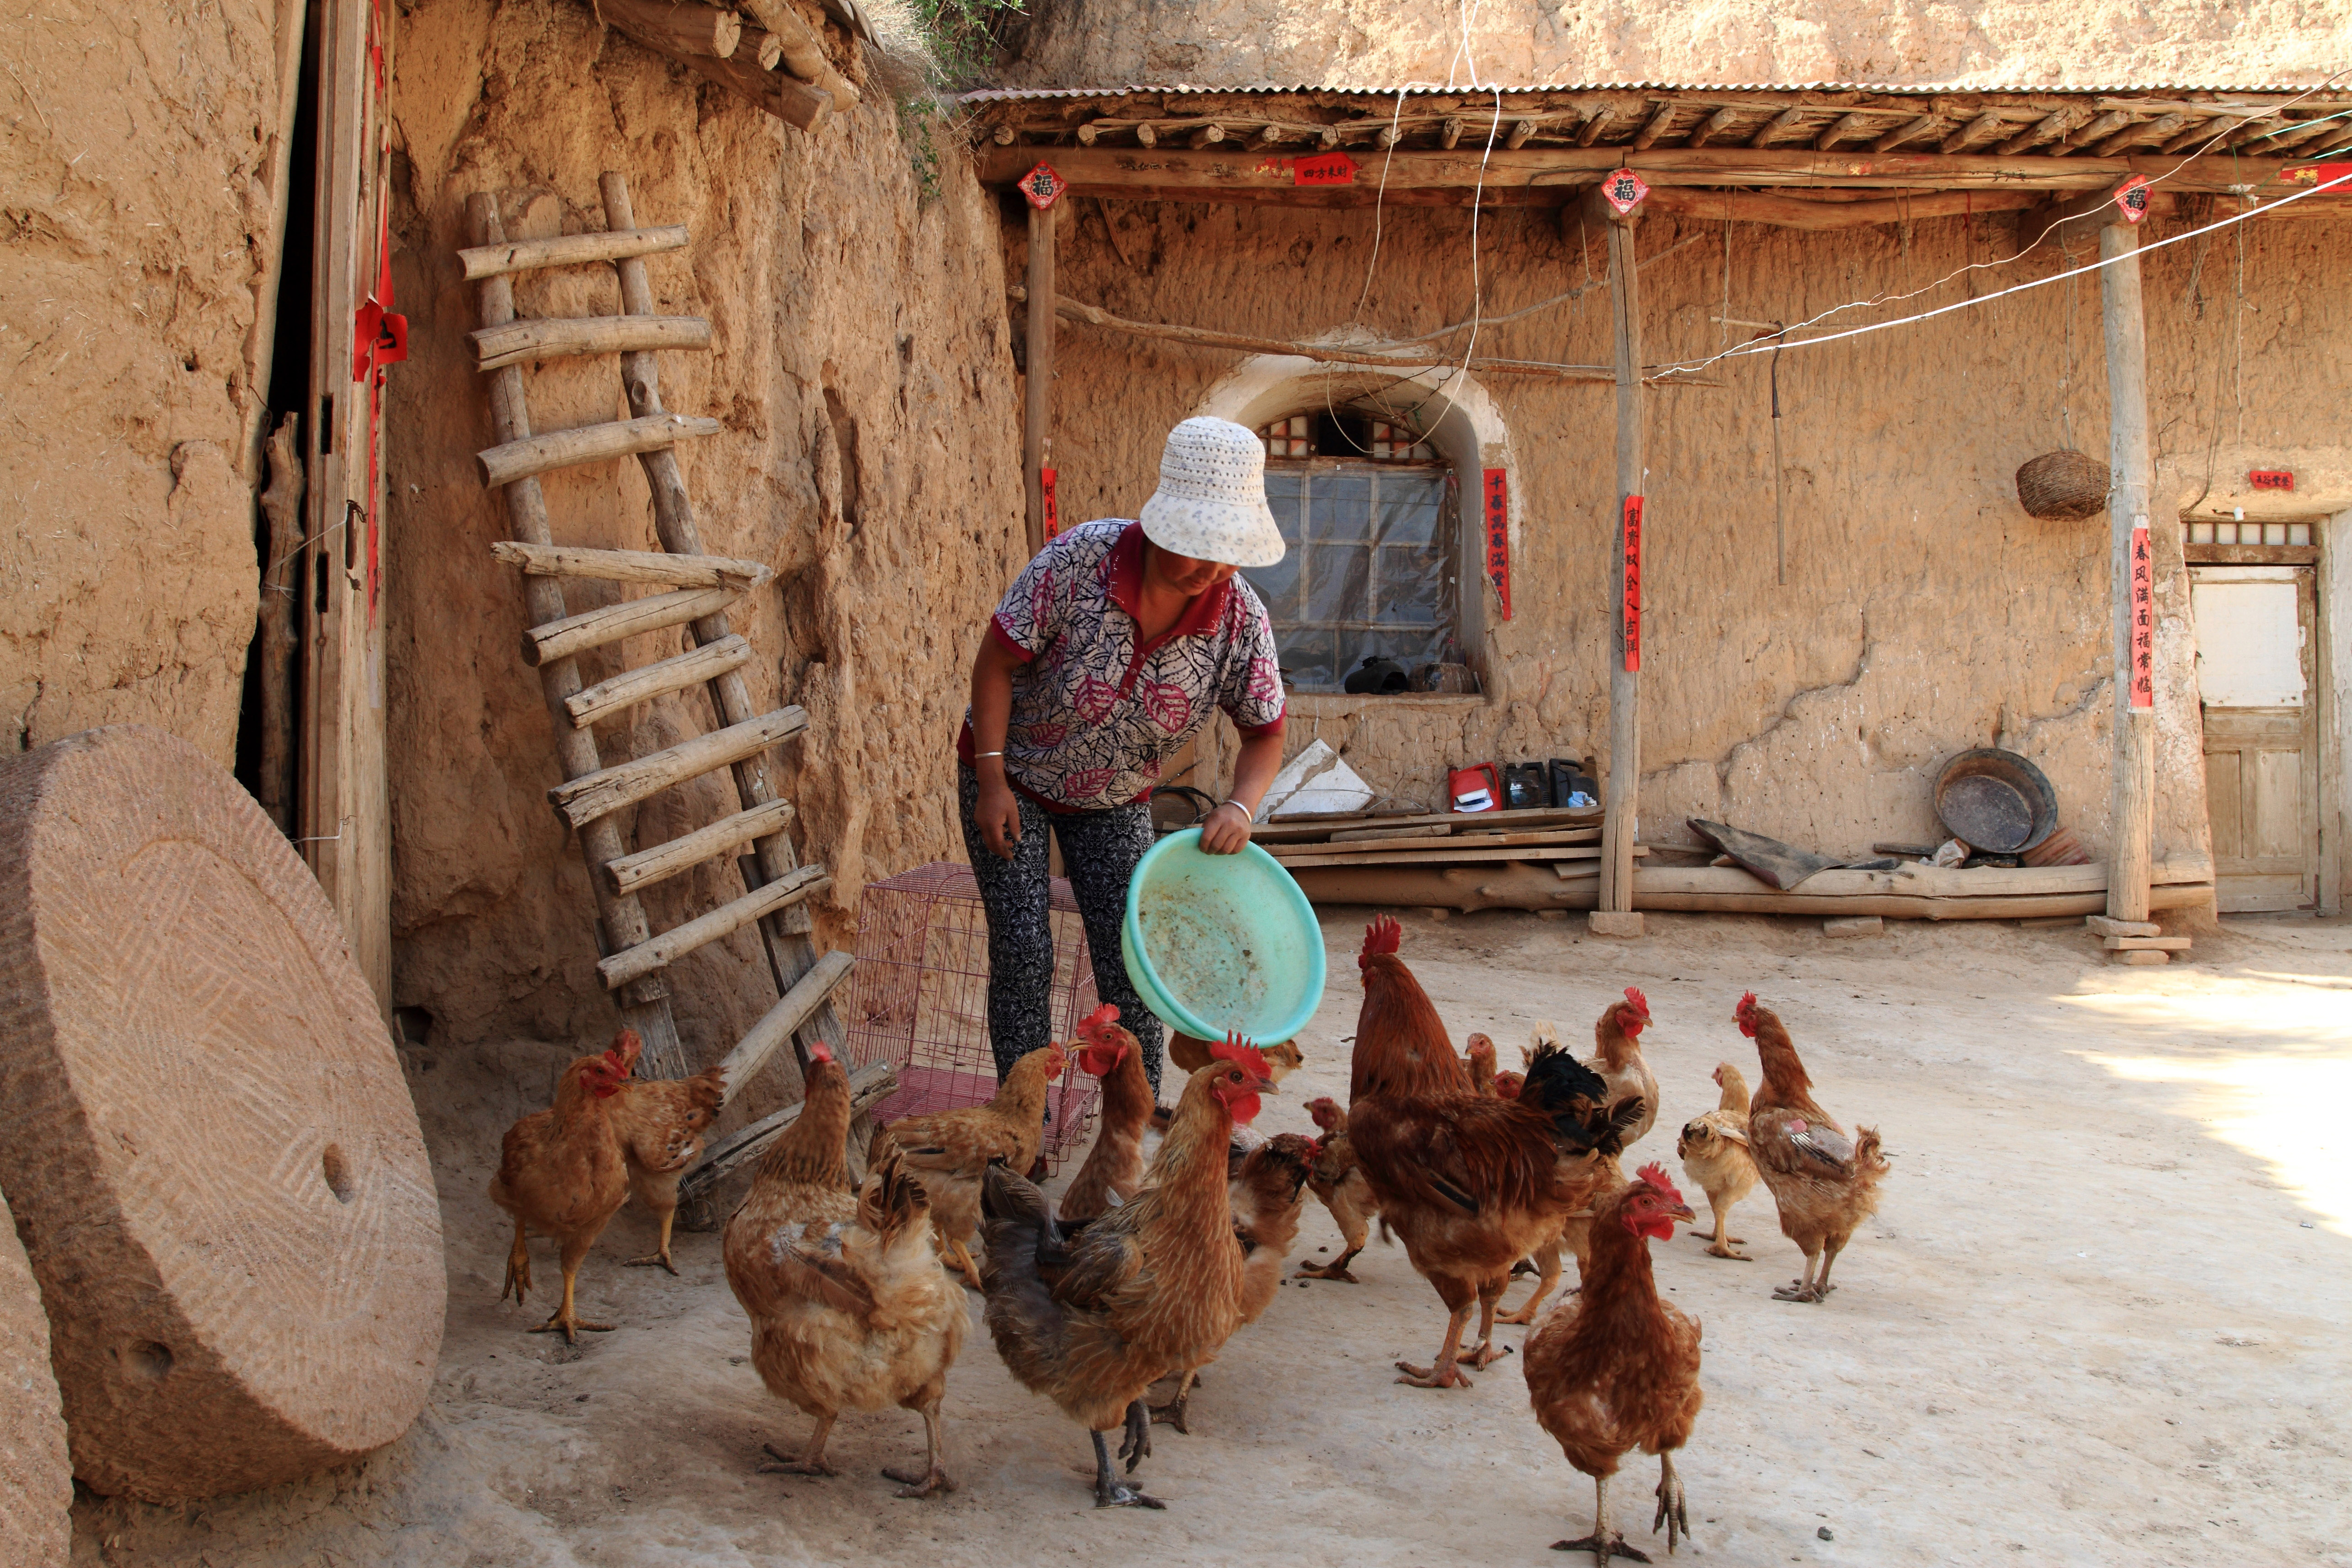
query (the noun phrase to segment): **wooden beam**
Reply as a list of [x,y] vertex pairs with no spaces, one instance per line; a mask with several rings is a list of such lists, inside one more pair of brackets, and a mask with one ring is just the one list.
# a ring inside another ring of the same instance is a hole
[[2092,111],[2079,106],[2069,105],[2054,110],[1996,149],[1998,155],[2010,156],[2023,153],[2030,149],[2051,142],[2088,119]]
[[1599,906],[1603,912],[1622,913],[1633,910],[1633,852],[1637,837],[1640,771],[1640,675],[1627,668],[1626,573],[1630,555],[1624,523],[1627,500],[1645,493],[1645,410],[1641,381],[1641,322],[1634,222],[1642,208],[1620,215],[1601,198],[1598,187],[1587,200],[1586,211],[1607,233],[1616,396],[1616,476],[1612,559],[1610,575],[1612,622],[1617,631],[1610,663],[1609,756],[1606,763]]
[[751,1081],[778,1047],[801,1030],[818,1008],[826,1005],[833,991],[854,972],[855,959],[851,953],[836,951],[825,952],[757,1023],[722,1062],[730,1098],[734,1089]]
[[2187,121],[2187,115],[2176,112],[2143,123],[2127,126],[2093,149],[2094,155],[2105,157],[2116,155],[2132,146],[2168,142]]
[[[2018,237],[2021,251],[2047,242],[2063,250],[2097,244],[2097,235],[2111,224],[2124,221],[2113,200],[2113,189],[2039,203],[2019,224]],[[2168,192],[2152,192],[2149,196],[2151,214],[2167,214],[2172,209],[2173,200]]]
[[1868,130],[1872,122],[1870,117],[1862,113],[1848,112],[1823,130],[1814,142],[1815,151],[1830,152],[1838,142],[1858,135]]
[[1800,107],[1784,110],[1774,116],[1755,132],[1748,142],[1749,148],[1759,149],[1769,146],[1771,142],[1801,123],[1809,111]]
[[1579,148],[1591,148],[1614,120],[1617,114],[1613,107],[1605,102],[1595,107],[1587,114],[1581,127],[1574,139]]
[[1941,192],[1921,196],[1846,202],[1814,200],[1761,193],[1719,191],[1689,187],[1662,187],[1652,190],[1643,209],[1693,219],[1763,224],[1812,231],[1835,231],[1879,225],[2028,209],[2042,204],[2041,195],[2030,192]]
[[673,446],[679,439],[717,434],[723,426],[715,419],[666,414],[658,416],[612,422],[552,432],[508,442],[478,454],[478,468],[485,487],[503,486],[562,467],[607,460]]
[[688,244],[688,230],[683,226],[669,226],[622,234],[585,233],[530,241],[516,241],[463,248],[457,253],[467,282],[537,268],[588,264],[678,249]]
[[2002,127],[2006,121],[1999,110],[1989,110],[1948,135],[1938,144],[1937,153],[1948,155],[1988,138]]
[[1033,558],[1046,542],[1043,472],[1052,465],[1053,382],[1057,299],[1055,275],[1055,208],[1028,207],[1027,301],[1024,382],[1024,458],[1026,543]]
[[[2155,711],[2134,703],[2135,606],[2132,586],[2135,552],[2151,550],[2150,515],[2153,473],[2147,397],[2145,331],[2137,230],[2117,218],[2100,231],[2103,332],[2105,347],[2110,418],[2110,563],[2116,706],[2106,913],[2113,920],[2145,921],[2149,911],[2155,737]],[[2153,620],[2151,603],[2136,607]],[[2146,641],[2153,644],[2153,624],[2144,628]]]
[[734,589],[686,589],[611,604],[525,630],[521,645],[523,662],[533,668],[636,636],[680,625],[719,612],[739,596]]
[[789,706],[752,720],[693,738],[659,752],[570,780],[547,791],[548,800],[571,826],[577,828],[682,782],[706,774],[801,733],[806,727],[806,713],[797,706]]
[[574,728],[588,728],[636,703],[708,681],[749,663],[752,653],[747,640],[737,635],[699,647],[599,682],[565,700],[563,707]]
[[709,321],[701,318],[660,316],[641,318],[621,317],[544,318],[516,321],[502,327],[478,329],[468,334],[478,357],[477,370],[487,372],[528,360],[650,350],[708,350],[713,334]]
[[765,63],[773,38],[761,31],[761,60],[743,58],[751,51],[740,51],[736,58],[722,60],[690,55],[677,57],[682,64],[803,132],[809,132],[829,111],[840,106],[831,92]]
[[1652,148],[1671,124],[1676,114],[1677,105],[1671,100],[1660,106],[1633,140],[1632,146],[1634,151],[1645,151]]
[[627,582],[691,588],[728,587],[745,593],[772,580],[772,569],[761,563],[741,558],[532,544],[501,540],[492,543],[492,555],[503,563],[520,567],[527,575]]
[[788,0],[743,0],[744,5],[766,30],[776,36],[782,48],[781,58],[784,68],[800,79],[829,94],[835,105],[845,110],[856,107],[862,101],[856,89],[831,64],[817,36]]
[[791,902],[800,902],[830,886],[830,879],[820,866],[803,866],[790,877],[772,881],[634,947],[602,959],[597,967],[608,989],[614,989],[640,976],[662,969],[692,952],[716,942]]
[[1742,111],[1737,108],[1727,106],[1717,110],[1693,130],[1685,144],[1693,149],[1703,148],[1715,136],[1729,127]]
[[795,808],[787,801],[776,801],[737,813],[669,842],[624,857],[605,867],[607,879],[617,892],[630,892],[658,882],[715,858],[753,840],[784,831],[795,818]]
[[596,0],[595,11],[606,22],[649,47],[673,55],[696,55],[722,60],[734,56],[744,26],[737,11],[683,0]]
[[1889,152],[1905,143],[1942,128],[1946,121],[1942,116],[1931,113],[1916,118],[1900,127],[1878,137],[1872,144],[1873,152],[1882,153]]
[[2101,115],[2078,130],[2070,132],[2059,142],[2057,150],[2061,154],[2102,141],[2135,120],[2137,116],[2126,110],[2116,110]]

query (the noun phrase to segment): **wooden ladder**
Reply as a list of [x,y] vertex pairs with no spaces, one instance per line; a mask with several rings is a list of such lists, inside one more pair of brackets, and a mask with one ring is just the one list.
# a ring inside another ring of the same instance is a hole
[[[717,420],[668,413],[658,394],[657,351],[709,349],[708,321],[656,314],[644,256],[687,246],[685,227],[636,228],[625,179],[608,172],[600,180],[607,231],[509,242],[492,196],[478,193],[467,201],[474,247],[458,252],[467,280],[478,283],[479,329],[469,334],[488,383],[497,446],[478,455],[485,487],[503,488],[513,540],[492,546],[498,560],[520,568],[529,618],[522,659],[540,672],[564,778],[549,800],[579,840],[598,905],[602,978],[645,1043],[647,1076],[677,1079],[692,1071],[677,1035],[663,971],[683,955],[755,922],[763,939],[779,998],[722,1062],[730,1100],[788,1039],[805,1075],[808,1042],[821,1039],[845,1060],[845,1036],[830,998],[854,964],[847,953],[816,954],[803,902],[831,885],[824,868],[800,864],[788,830],[795,810],[777,795],[766,763],[769,748],[806,730],[806,714],[796,705],[759,711],[740,674],[752,648],[729,624],[727,606],[773,577],[764,563],[705,553],[673,447],[721,429]],[[556,543],[538,476],[555,468],[636,457],[648,485],[661,552],[583,549]],[[520,365],[524,360],[617,353],[631,419],[539,435],[530,426]],[[592,725],[629,704],[702,684],[724,727],[643,757],[608,764],[600,757]],[[626,853],[612,815],[667,787],[724,768],[731,770],[741,810],[667,843]],[[517,320],[510,278],[528,269],[599,263],[615,266],[625,314],[610,317]],[[745,894],[657,935],[651,932],[637,894],[646,886],[730,854],[741,872]],[[583,688],[577,656],[628,637],[683,625],[688,650]],[[690,1200],[759,1152],[798,1115],[796,1104],[713,1143],[680,1190]],[[664,591],[572,615],[563,601],[566,578],[646,584]],[[853,1074],[855,1106],[861,1112],[896,1089],[887,1063]]]

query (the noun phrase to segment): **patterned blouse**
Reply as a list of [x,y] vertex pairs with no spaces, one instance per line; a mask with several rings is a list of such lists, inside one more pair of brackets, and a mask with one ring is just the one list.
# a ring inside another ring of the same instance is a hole
[[[1137,612],[1143,574],[1143,537],[1140,523],[1110,518],[1076,525],[1048,542],[1006,592],[988,635],[1028,662],[1014,673],[1005,755],[1007,775],[1015,789],[1054,810],[1094,812],[1141,801],[1160,781],[1162,763],[1221,707],[1245,738],[1279,731],[1286,704],[1267,612],[1251,587],[1237,575],[1195,596],[1180,620],[1161,637],[1139,647]],[[975,751],[969,711],[957,744],[960,760],[971,766]]]

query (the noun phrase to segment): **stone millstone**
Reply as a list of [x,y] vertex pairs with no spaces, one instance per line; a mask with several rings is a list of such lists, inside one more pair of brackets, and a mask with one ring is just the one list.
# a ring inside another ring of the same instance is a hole
[[6,1563],[25,1568],[63,1568],[68,1560],[72,1479],[58,1389],[51,1371],[49,1336],[39,1292],[5,1203],[0,1201],[0,1542],[5,1542]]
[[418,1124],[391,1040],[330,905],[291,847],[232,777],[186,743],[152,728],[95,729],[0,763],[0,1178],[46,1303],[74,1472],[96,1491],[173,1502],[285,1482],[357,1458],[401,1435],[423,1406],[436,1362],[446,1294],[436,1194]]

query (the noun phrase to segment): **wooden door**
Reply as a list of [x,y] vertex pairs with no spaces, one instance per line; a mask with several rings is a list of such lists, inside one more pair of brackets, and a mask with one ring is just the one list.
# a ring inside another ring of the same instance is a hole
[[2319,800],[2315,603],[2313,569],[2303,565],[2234,565],[2193,567],[2191,592],[2199,647],[2197,668],[2202,703],[2208,794],[2220,911],[2286,910],[2316,907],[2319,867]]

